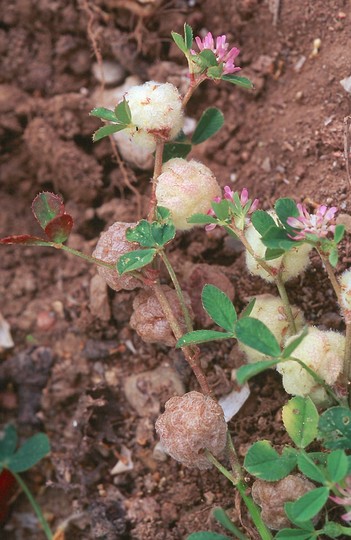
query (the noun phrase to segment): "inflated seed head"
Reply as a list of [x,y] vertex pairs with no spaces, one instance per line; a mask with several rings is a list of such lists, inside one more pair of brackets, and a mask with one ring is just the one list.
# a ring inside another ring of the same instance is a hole
[[346,323],[349,324],[351,323],[351,271],[350,269],[343,272],[339,279],[340,283],[341,291],[341,305],[345,319]]
[[[130,227],[134,227],[136,223],[115,222],[109,229],[101,234],[95,249],[92,255],[96,258],[106,262],[115,264],[119,260],[120,256],[137,248],[136,244],[130,243],[125,236],[126,230]],[[119,276],[117,269],[115,270],[98,266],[98,273],[107,283],[114,290],[119,291],[122,289],[131,290],[143,286],[141,281],[127,274]]]
[[[341,334],[334,331],[322,331],[314,327],[310,327],[307,334],[303,340],[293,352],[293,357],[300,359],[309,367],[314,371],[329,385],[335,384],[343,368],[343,361],[345,346],[345,337]],[[283,385],[287,393],[304,397],[309,395],[314,402],[318,405],[328,403],[328,395],[322,386],[318,385],[312,376],[306,372],[306,370],[296,362],[289,360],[277,365],[277,371],[282,374],[283,380]],[[287,345],[296,337],[295,335],[287,340]]]
[[168,400],[165,406],[165,411],[158,419],[156,423],[156,429],[162,445],[168,454],[176,460],[191,468],[208,469],[212,466],[204,455],[205,448],[216,456],[220,456],[224,449],[226,444],[227,427],[221,406],[211,398],[196,391],[192,391],[179,397],[174,397]]
[[[255,303],[252,311],[250,317],[258,319],[266,325],[276,338],[281,347],[284,343],[288,335],[289,325],[281,299],[269,294],[264,294],[255,297]],[[256,362],[261,360],[268,359],[265,355],[239,342],[239,348],[246,354],[247,360],[250,363]],[[297,331],[301,330],[304,324],[304,317],[300,310],[295,306],[291,306],[292,311],[294,318]]]
[[221,191],[216,179],[210,169],[203,164],[194,160],[187,161],[181,158],[174,158],[165,163],[162,169],[162,174],[159,176],[156,189],[157,204],[166,207],[171,211],[173,220],[175,225],[178,230],[187,230],[194,226],[187,222],[187,218],[196,213],[205,213],[211,208],[211,204],[215,197],[220,196]]
[[149,81],[141,85],[132,87],[124,96],[130,107],[133,125],[125,131],[137,145],[139,145],[151,152],[155,151],[157,138],[167,141],[176,137],[183,125],[183,118],[182,99],[176,87],[170,83],[161,84],[154,81]]
[[252,496],[254,500],[262,509],[261,517],[267,526],[273,530],[278,530],[290,526],[290,522],[287,517],[284,508],[285,502],[293,502],[306,493],[315,488],[315,485],[303,476],[299,475],[289,475],[281,480],[276,482],[269,482],[259,479],[254,482],[252,488]]
[[[130,320],[130,325],[146,343],[162,343],[169,346],[175,346],[176,340],[160,304],[153,291],[149,290],[142,290],[135,298],[133,304],[134,311]],[[165,285],[161,285],[164,293],[169,303],[172,307],[173,313],[177,319],[183,332],[186,333],[186,326],[181,308],[176,291]],[[191,303],[190,298],[185,291],[184,296],[185,302],[192,315]]]
[[[274,270],[276,274],[280,273],[283,280],[285,282],[295,277],[305,270],[309,263],[309,253],[313,247],[308,244],[302,244],[292,248],[282,256],[265,262],[267,265]],[[266,247],[261,240],[261,236],[252,223],[246,229],[245,235],[255,254],[260,258],[264,258]],[[251,274],[259,276],[271,283],[274,279],[267,271],[263,269],[259,263],[246,251],[246,262],[248,270]],[[276,216],[275,212],[269,212],[274,219]]]

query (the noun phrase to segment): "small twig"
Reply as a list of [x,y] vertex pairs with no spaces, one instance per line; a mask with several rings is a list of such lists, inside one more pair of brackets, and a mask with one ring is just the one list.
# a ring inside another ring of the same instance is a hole
[[149,206],[148,221],[152,222],[155,218],[155,211],[157,203],[156,194],[157,181],[162,171],[164,143],[164,140],[158,139],[156,143],[154,170],[152,181],[152,191]]
[[351,182],[350,161],[350,132],[351,116],[348,116],[344,118],[344,155],[347,177],[348,181],[350,186],[351,186]]

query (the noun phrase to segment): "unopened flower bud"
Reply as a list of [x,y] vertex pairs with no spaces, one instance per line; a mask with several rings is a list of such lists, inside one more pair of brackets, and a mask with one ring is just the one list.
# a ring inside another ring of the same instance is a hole
[[[292,248],[283,255],[277,258],[265,262],[276,274],[280,274],[284,283],[302,273],[309,263],[309,253],[312,248],[310,244],[302,244]],[[257,257],[264,259],[266,248],[262,241],[259,233],[251,223],[246,230],[245,235],[254,252]],[[246,252],[246,262],[249,272],[254,275],[257,275],[269,282],[274,282],[274,277],[265,270],[255,259],[250,253]],[[275,218],[275,213],[271,212],[272,217]]]
[[208,469],[212,466],[205,456],[205,449],[209,450],[212,454],[219,457],[225,448],[226,442],[227,427],[221,406],[211,398],[196,391],[192,391],[179,397],[173,397],[167,401],[164,412],[158,419],[156,423],[156,430],[160,438],[161,444],[168,454],[176,460],[191,468]]
[[[345,346],[345,337],[341,334],[334,331],[322,331],[314,327],[311,327],[301,343],[297,347],[293,352],[292,356],[302,361],[329,385],[334,385],[342,371]],[[316,381],[301,365],[292,360],[287,360],[277,365],[277,371],[282,374],[283,380],[283,385],[287,393],[294,395],[303,397],[310,396],[313,401],[318,405],[322,405],[328,403],[328,396],[325,389],[320,385]],[[287,340],[287,345],[297,337],[295,335]]]
[[273,530],[278,530],[290,526],[291,524],[286,515],[284,509],[285,502],[293,502],[308,492],[315,488],[314,484],[301,475],[289,475],[278,482],[269,482],[259,479],[254,482],[252,488],[252,496],[254,500],[262,509],[261,517],[267,526]]
[[[134,227],[136,223],[115,222],[108,230],[102,233],[93,253],[93,257],[112,264],[116,264],[121,255],[137,249],[136,244],[131,243],[126,239],[125,234],[129,227]],[[107,283],[114,290],[119,291],[122,289],[131,290],[143,286],[142,282],[131,275],[125,274],[120,276],[116,270],[98,266],[98,273]]]
[[[289,323],[281,299],[269,294],[264,294],[256,297],[254,306],[250,316],[251,317],[258,319],[268,327],[275,337],[280,345],[282,347],[288,335],[289,327]],[[239,342],[239,348],[246,354],[248,362],[251,363],[266,359],[268,358],[263,354]],[[304,317],[300,310],[295,306],[291,306],[292,312],[297,330],[298,332],[302,329],[304,322]]]
[[341,297],[341,305],[346,323],[349,324],[351,323],[351,269],[344,271],[340,277]]
[[[133,304],[134,311],[130,320],[130,325],[146,343],[162,343],[169,346],[175,346],[176,340],[159,302],[152,290],[142,290],[135,298]],[[186,333],[186,326],[179,301],[175,290],[172,289],[166,285],[162,285],[163,292],[172,308],[173,313],[178,321],[182,330]],[[192,314],[190,297],[184,292],[184,298],[188,308]]]
[[132,87],[124,96],[130,108],[132,120],[132,124],[126,131],[134,142],[151,152],[155,151],[157,138],[167,142],[176,137],[183,125],[183,118],[182,99],[176,87],[170,83],[163,84],[152,81],[148,81],[142,85]]
[[214,198],[220,196],[221,191],[216,179],[210,169],[203,164],[194,160],[188,161],[181,158],[174,158],[165,163],[162,169],[162,174],[159,176],[156,189],[157,205],[168,208],[171,212],[173,221],[177,229],[182,230],[190,229],[194,225],[187,223],[187,218],[196,213],[206,213],[211,208],[211,204]]

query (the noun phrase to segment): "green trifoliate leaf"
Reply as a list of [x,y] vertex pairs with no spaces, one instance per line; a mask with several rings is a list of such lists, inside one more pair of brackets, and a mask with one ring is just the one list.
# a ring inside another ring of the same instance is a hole
[[236,327],[236,336],[239,341],[248,346],[266,355],[274,357],[279,357],[281,353],[279,345],[275,337],[265,324],[259,320],[251,317],[246,317],[238,320]]
[[32,212],[42,228],[45,229],[49,222],[58,216],[63,215],[65,211],[64,206],[63,200],[60,196],[50,192],[42,192],[37,195],[33,201],[32,206]]
[[125,98],[116,106],[115,111],[115,117],[116,115],[118,121],[122,124],[129,125],[132,121],[131,111],[128,103],[126,99]]
[[0,432],[0,464],[6,460],[13,455],[16,449],[17,445],[17,433],[15,427],[11,425],[6,425]]
[[300,215],[296,203],[292,199],[288,198],[282,198],[277,200],[274,207],[277,215],[279,219],[286,229],[292,232],[293,228],[287,224],[287,217],[297,217]]
[[65,214],[58,216],[50,221],[45,228],[45,232],[50,240],[58,244],[65,242],[68,238],[72,229],[73,225],[73,219],[70,215],[65,213]]
[[217,340],[233,338],[234,336],[232,332],[221,332],[210,330],[198,330],[196,331],[190,332],[181,337],[177,342],[176,347],[178,348],[186,346],[192,344],[198,344]]
[[218,288],[212,285],[208,284],[204,286],[202,293],[202,303],[205,310],[211,319],[219,326],[230,332],[234,333],[235,323],[237,319],[237,315],[232,302],[226,294]]
[[217,66],[217,60],[216,56],[211,49],[204,49],[196,56],[192,57],[193,61],[197,64],[198,64],[200,68],[204,69],[208,68],[212,66]]
[[192,138],[192,143],[195,145],[202,143],[216,133],[223,126],[224,122],[224,117],[222,113],[219,109],[215,108],[209,108],[204,111],[197,125]]
[[163,246],[169,242],[174,238],[176,233],[176,229],[173,223],[163,223],[153,222],[151,225],[151,231],[155,246]]
[[211,205],[218,219],[222,220],[223,221],[227,220],[229,216],[229,204],[228,200],[224,199],[219,202],[212,202]]
[[326,487],[319,487],[308,492],[304,495],[294,502],[289,504],[289,511],[294,518],[300,522],[303,522],[314,518],[323,507],[327,501],[329,497],[329,489]]
[[100,108],[94,108],[90,113],[91,116],[97,117],[103,120],[114,122],[116,122],[117,118],[114,111],[108,109],[103,107],[98,107]]
[[186,54],[188,50],[183,37],[179,34],[175,32],[171,32],[171,35],[175,43],[181,51],[185,54]]
[[282,353],[282,358],[289,358],[295,350],[301,343],[307,335],[308,333],[308,327],[306,326],[300,334],[287,345],[284,349]]
[[253,298],[249,303],[244,309],[241,313],[239,318],[243,318],[251,316],[249,315],[251,314],[256,302],[256,298]]
[[263,210],[256,210],[251,217],[251,221],[254,227],[259,233],[262,237],[266,234],[271,227],[276,227],[276,223],[272,217],[269,213]]
[[126,232],[126,239],[130,242],[135,242],[144,247],[154,247],[155,243],[154,239],[152,235],[151,227],[151,223],[146,220],[141,220],[136,226],[132,228],[128,228]]
[[50,445],[48,437],[43,433],[37,433],[29,439],[25,441],[23,445],[17,450],[17,452],[10,457],[7,462],[7,467],[11,472],[19,473],[28,470],[38,462],[50,452]]
[[307,531],[311,533],[315,531],[315,529],[312,521],[310,520],[304,521],[304,522],[297,520],[290,510],[290,505],[293,503],[289,502],[288,502],[284,504],[284,509],[287,516],[291,523],[306,532],[308,532]]
[[208,68],[206,72],[207,77],[217,80],[222,78],[223,68],[223,63],[222,63],[217,66],[213,66]]
[[239,384],[242,385],[249,380],[249,379],[266,370],[272,368],[276,366],[277,362],[276,360],[269,360],[265,361],[260,361],[256,363],[248,364],[240,367],[236,372],[236,378]]
[[132,251],[121,256],[118,261],[117,266],[118,273],[121,275],[127,272],[139,269],[151,263],[157,253],[156,249],[145,249],[143,250],[138,250]]
[[345,226],[340,224],[338,225],[336,225],[334,235],[334,241],[335,243],[339,243],[343,238],[345,233]]
[[324,442],[324,447],[331,449],[351,449],[351,412],[349,408],[339,406],[333,407],[325,411],[320,417],[318,429],[318,435]]
[[189,223],[198,224],[213,224],[218,223],[218,219],[212,216],[205,214],[197,213],[199,214],[194,214],[187,219],[188,224]]
[[122,123],[119,124],[107,125],[100,128],[94,133],[93,137],[93,141],[96,142],[107,136],[112,135],[112,134],[123,130],[129,127],[125,124],[120,124]]
[[336,266],[338,262],[338,249],[336,248],[334,248],[330,251],[328,259],[332,267],[337,267]]
[[345,453],[344,450],[338,449],[329,454],[327,458],[327,470],[329,478],[332,482],[339,482],[347,476],[349,467],[349,463],[348,458]]
[[318,412],[313,402],[309,397],[305,398],[297,396],[289,400],[290,401],[283,407],[282,414],[283,422],[287,432],[297,447],[304,448],[307,446],[316,438],[319,418]]
[[168,208],[160,206],[157,206],[156,209],[156,218],[158,222],[171,222],[171,212]]
[[268,261],[276,259],[280,257],[285,254],[285,250],[279,249],[275,249],[267,248],[264,255],[264,260]]
[[284,448],[282,455],[279,455],[277,451],[272,447],[269,441],[262,440],[255,443],[250,447],[245,457],[244,464],[245,469],[251,474],[263,480],[272,481],[276,481],[281,479],[288,475],[296,465],[297,455],[296,451],[289,447]]
[[254,87],[253,83],[248,79],[247,78],[231,74],[224,74],[226,75],[222,75],[222,80],[226,81],[246,89],[253,89]]
[[293,247],[297,247],[298,243],[290,238],[285,230],[276,226],[270,228],[261,239],[264,245],[269,248],[277,250],[278,249],[286,251],[290,250]]
[[193,31],[190,25],[186,23],[184,25],[184,38],[185,46],[188,50],[191,49],[193,41]]
[[231,540],[226,536],[214,532],[206,531],[202,531],[200,532],[192,533],[192,534],[188,536],[186,540]]
[[311,455],[299,454],[297,462],[299,470],[307,477],[316,482],[320,483],[324,483],[326,479],[322,469],[315,463],[315,461]]
[[164,149],[162,160],[164,163],[176,157],[185,159],[192,149],[192,145],[190,143],[180,142],[173,141],[165,144]]

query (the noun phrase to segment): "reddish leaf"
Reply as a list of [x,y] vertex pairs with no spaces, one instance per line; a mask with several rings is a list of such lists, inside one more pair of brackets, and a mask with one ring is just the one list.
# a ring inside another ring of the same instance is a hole
[[3,469],[0,475],[0,523],[4,522],[7,516],[12,499],[15,492],[16,485],[16,481],[13,475],[7,469]]
[[45,229],[49,222],[55,218],[64,214],[65,210],[62,198],[58,195],[48,192],[42,192],[36,196],[32,204],[32,210],[34,215],[38,221],[41,227],[45,230]]
[[26,235],[17,235],[5,237],[0,239],[0,244],[6,245],[15,244],[32,245],[49,246],[53,245],[49,242],[41,238],[24,234]]
[[72,217],[68,214],[63,214],[53,219],[47,224],[45,228],[45,232],[50,239],[52,241],[56,243],[63,243],[68,237],[71,231],[73,225],[73,221]]

